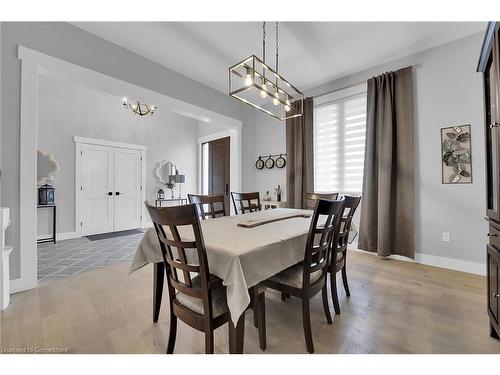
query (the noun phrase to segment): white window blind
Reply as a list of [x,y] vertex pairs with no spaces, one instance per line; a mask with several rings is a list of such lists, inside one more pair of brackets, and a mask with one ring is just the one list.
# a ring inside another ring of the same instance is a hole
[[319,105],[314,108],[314,171],[315,191],[322,192],[361,193],[362,188],[366,125],[366,92],[337,99],[331,102]]

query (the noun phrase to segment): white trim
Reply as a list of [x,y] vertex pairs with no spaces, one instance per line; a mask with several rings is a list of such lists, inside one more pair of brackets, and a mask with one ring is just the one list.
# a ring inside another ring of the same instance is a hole
[[314,99],[313,107],[322,106],[331,103],[344,98],[368,92],[367,91],[367,82],[358,85],[335,91],[329,94],[323,95]]
[[[76,231],[72,232],[66,232],[56,233],[56,241],[61,241],[71,239],[79,238],[82,236]],[[44,235],[37,236],[37,240],[52,238],[50,237],[51,236],[47,237],[49,235],[44,234]]]
[[82,137],[78,136],[74,136],[72,140],[76,143],[85,144],[89,144],[114,147],[130,149],[139,150],[143,151],[147,149],[147,146],[143,145],[139,145],[126,143],[107,140],[98,139]]
[[[215,133],[200,137],[198,137],[198,193],[202,192],[202,165],[201,144],[218,139],[229,137],[230,139],[230,191],[241,191],[241,129],[237,128],[229,129]],[[233,205],[230,202],[230,210],[231,214],[235,214]]]
[[144,223],[146,219],[146,208],[144,202],[145,204],[146,196],[146,149],[141,150],[141,227],[144,228]]
[[[392,255],[387,258],[403,261],[427,265],[447,269],[469,273],[486,276],[486,264],[484,263],[473,262],[454,258],[443,257],[427,254],[419,253],[415,253],[415,259],[412,259],[397,255]],[[377,254],[375,253],[353,248],[349,248],[349,250],[377,256]]]
[[20,278],[14,282],[15,289],[26,290],[36,287],[37,281],[37,249],[36,245],[37,227],[37,125],[38,79],[37,66],[28,61],[21,61],[21,97],[20,120],[20,208],[20,239],[19,246],[20,268]]
[[74,168],[75,172],[75,210],[74,225],[75,231],[81,238],[82,234],[82,225],[80,207],[79,200],[80,186],[82,186],[81,176],[82,150],[82,144],[78,142],[75,142],[75,164]]

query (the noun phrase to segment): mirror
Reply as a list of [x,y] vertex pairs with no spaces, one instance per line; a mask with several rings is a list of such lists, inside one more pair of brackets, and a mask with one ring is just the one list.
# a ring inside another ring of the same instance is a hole
[[169,161],[165,160],[158,162],[157,166],[155,170],[155,174],[159,182],[160,183],[164,185],[172,184],[176,183],[172,181],[170,177],[176,174],[176,168],[175,164]]
[[53,154],[50,154],[45,151],[41,149],[37,149],[37,183],[39,186],[48,183],[52,182],[54,176],[59,170],[59,164],[54,158]]

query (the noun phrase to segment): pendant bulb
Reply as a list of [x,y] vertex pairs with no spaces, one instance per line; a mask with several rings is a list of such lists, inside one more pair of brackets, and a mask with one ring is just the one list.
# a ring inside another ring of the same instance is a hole
[[261,89],[260,94],[261,98],[266,98],[268,96],[267,91],[267,86],[263,77],[262,82],[262,86],[261,84],[262,91]]

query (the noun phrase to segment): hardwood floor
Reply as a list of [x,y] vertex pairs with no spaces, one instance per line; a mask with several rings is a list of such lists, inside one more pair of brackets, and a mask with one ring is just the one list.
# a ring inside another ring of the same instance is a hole
[[[311,300],[311,322],[316,353],[500,353],[500,341],[489,338],[484,277],[400,261],[384,259],[356,252],[348,252],[348,269],[351,297],[347,298],[340,287],[339,294],[342,313],[334,316],[334,325],[326,325],[320,294]],[[168,336],[168,306],[163,304],[158,324],[152,322],[152,266],[128,275],[129,262],[111,267],[83,273],[63,279],[42,281],[37,289],[12,295],[12,305],[1,314],[1,346],[4,353],[7,349],[28,347],[57,348],[74,353],[164,353]],[[263,353],[307,353],[302,328],[300,300],[292,298],[283,303],[279,294],[268,290],[266,294],[267,326],[267,350]],[[179,322],[175,353],[204,353],[204,335]],[[257,329],[253,328],[253,317],[251,311],[246,314],[245,353],[260,353]],[[227,325],[215,331],[215,353],[228,353]]]

